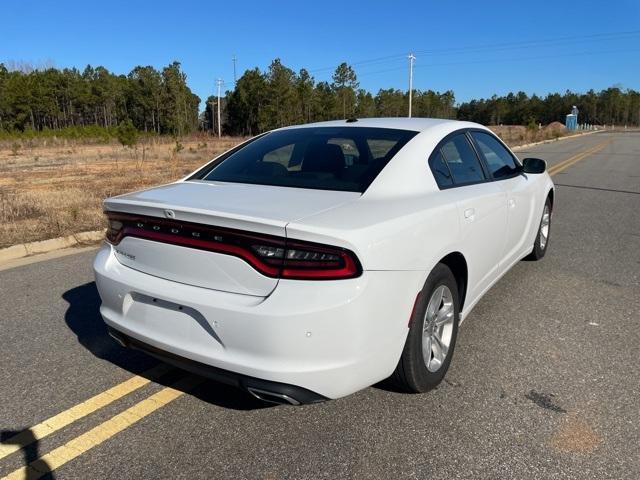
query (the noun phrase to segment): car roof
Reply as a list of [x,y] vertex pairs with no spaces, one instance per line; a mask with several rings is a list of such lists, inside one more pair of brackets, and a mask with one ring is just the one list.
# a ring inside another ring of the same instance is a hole
[[423,132],[438,127],[448,126],[452,129],[463,128],[467,128],[475,126],[482,128],[479,124],[474,124],[470,122],[435,118],[426,118],[388,117],[383,117],[381,118],[361,118],[346,120],[337,120],[312,123],[287,127],[284,129],[295,128],[320,127],[364,127],[387,128]]

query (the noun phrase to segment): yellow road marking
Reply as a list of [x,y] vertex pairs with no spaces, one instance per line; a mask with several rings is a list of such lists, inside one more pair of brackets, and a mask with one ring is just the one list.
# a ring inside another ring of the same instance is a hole
[[0,443],[0,459],[5,457],[21,449],[35,441],[39,440],[92,413],[136,390],[146,385],[153,379],[159,377],[171,369],[167,364],[160,364],[105,391],[92,397],[87,400],[53,416],[34,426],[19,433]]
[[580,161],[598,152],[611,142],[611,140],[607,140],[600,143],[588,150],[575,155],[549,168],[548,171],[549,175],[554,175],[562,171]]
[[166,387],[106,421],[35,460],[28,465],[14,471],[1,480],[21,480],[25,479],[34,480],[46,475],[69,462],[94,447],[99,445],[155,411],[175,400],[183,395],[185,390],[191,389],[204,381],[202,377],[188,376],[177,381],[170,387]]

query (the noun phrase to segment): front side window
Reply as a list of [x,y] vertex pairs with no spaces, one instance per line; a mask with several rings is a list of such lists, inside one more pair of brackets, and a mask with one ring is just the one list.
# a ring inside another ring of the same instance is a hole
[[471,134],[486,160],[487,165],[493,177],[497,179],[511,176],[518,172],[518,168],[513,157],[505,147],[496,139],[490,134],[482,132],[473,131]]
[[268,185],[290,187],[363,192],[393,157],[418,132],[403,130],[366,127],[310,127],[286,129],[269,133],[245,145],[196,177],[200,180]]
[[464,133],[453,136],[453,137],[441,146],[440,153],[449,169],[455,184],[463,184],[479,182],[485,179],[484,173],[478,158]]
[[265,154],[262,160],[264,162],[271,162],[278,163],[287,168],[290,163],[294,148],[295,144],[289,144],[271,151]]

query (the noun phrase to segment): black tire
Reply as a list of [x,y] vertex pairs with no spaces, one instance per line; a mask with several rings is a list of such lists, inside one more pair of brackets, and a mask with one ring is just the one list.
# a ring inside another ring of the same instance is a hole
[[[543,211],[543,217],[541,218],[538,230],[532,251],[525,259],[528,261],[538,261],[544,257],[548,249],[550,237],[552,212],[550,199],[547,197]],[[548,221],[547,240],[543,242],[543,234],[542,232],[544,216],[547,211],[549,216]]]
[[[429,275],[420,294],[411,322],[409,331],[401,357],[395,371],[391,377],[391,381],[399,388],[404,391],[418,393],[424,393],[436,387],[443,379],[449,367],[454,350],[457,336],[459,319],[459,296],[458,287],[454,276],[449,268],[443,264],[438,264]],[[449,346],[444,360],[437,371],[429,371],[422,353],[423,333],[426,317],[426,309],[433,294],[442,284],[448,288],[452,297],[454,315]]]

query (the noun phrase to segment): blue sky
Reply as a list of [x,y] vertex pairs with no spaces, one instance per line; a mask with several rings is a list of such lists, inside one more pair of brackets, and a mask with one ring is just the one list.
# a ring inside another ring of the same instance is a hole
[[232,55],[237,55],[238,77],[246,68],[265,68],[276,56],[293,69],[308,68],[317,80],[329,80],[334,67],[344,60],[353,64],[362,87],[375,93],[379,88],[407,88],[407,52],[416,51],[414,89],[454,90],[458,101],[521,90],[542,95],[552,91],[600,89],[613,85],[640,90],[640,2],[636,0],[524,1],[377,1],[360,2],[334,1],[229,2],[197,1],[59,1],[4,0],[0,7],[0,62],[23,61],[39,64],[50,62],[59,67],[102,65],[117,73],[128,73],[134,65],[152,65],[159,68],[175,60],[181,61],[191,89],[203,99],[214,92],[215,77],[224,78],[228,89],[233,85]]

